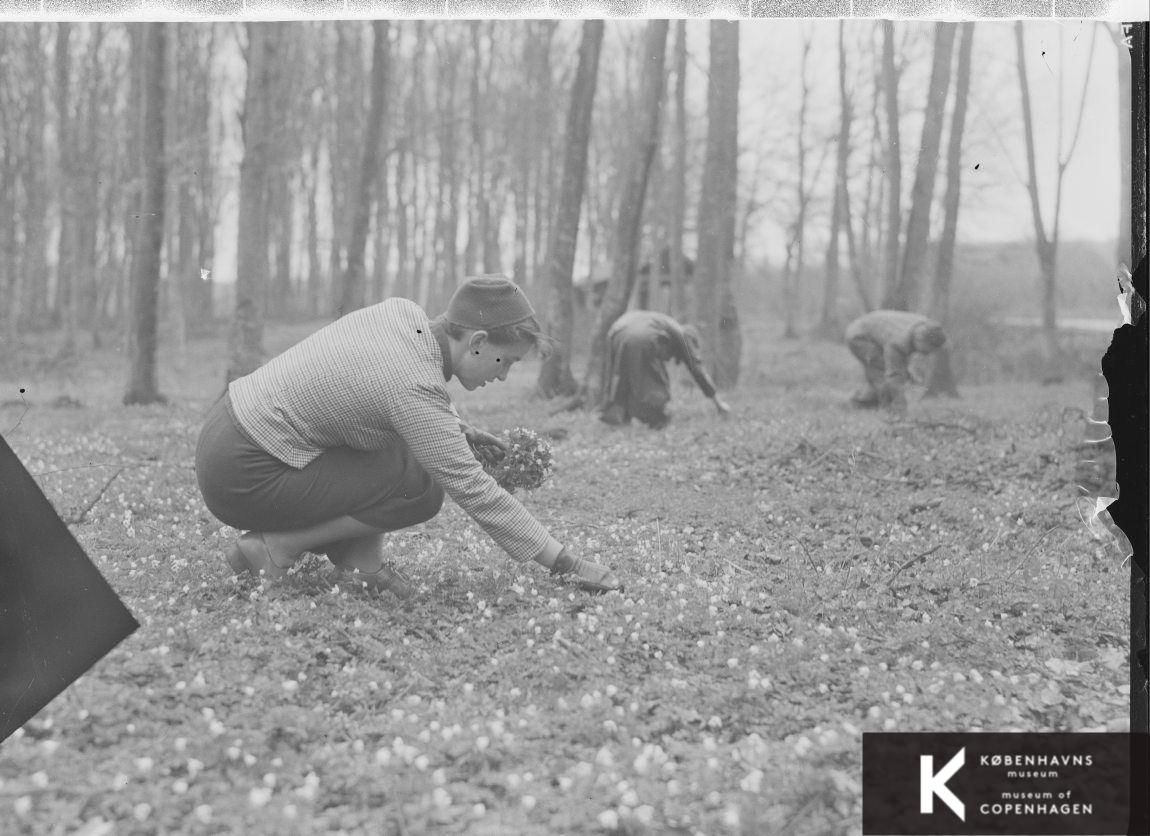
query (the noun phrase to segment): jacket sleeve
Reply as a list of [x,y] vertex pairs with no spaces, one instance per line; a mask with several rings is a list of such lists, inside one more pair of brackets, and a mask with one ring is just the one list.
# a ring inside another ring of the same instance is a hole
[[548,539],[548,532],[524,507],[521,503],[502,488],[484,471],[472,452],[460,428],[459,421],[445,387],[415,382],[402,393],[402,403],[391,407],[391,420],[396,430],[407,444],[416,460],[457,504],[466,512],[515,560],[529,560],[541,552]]
[[701,358],[680,328],[670,328],[666,333],[671,342],[673,356],[685,364],[699,388],[707,398],[713,398],[716,393],[716,388],[711,378],[704,367]]

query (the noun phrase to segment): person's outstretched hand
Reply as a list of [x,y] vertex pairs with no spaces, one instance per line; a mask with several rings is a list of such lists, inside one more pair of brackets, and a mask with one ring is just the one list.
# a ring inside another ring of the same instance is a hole
[[575,581],[582,590],[594,593],[602,593],[612,591],[623,591],[623,586],[613,571],[608,568],[589,560],[573,555],[567,548],[563,548],[551,568],[552,575],[566,577]]
[[714,403],[719,416],[724,419],[728,418],[731,411],[730,406],[717,395],[713,399]]
[[472,449],[483,453],[485,458],[493,462],[499,461],[506,455],[508,448],[506,443],[498,437],[490,433],[465,424],[462,429],[467,440]]

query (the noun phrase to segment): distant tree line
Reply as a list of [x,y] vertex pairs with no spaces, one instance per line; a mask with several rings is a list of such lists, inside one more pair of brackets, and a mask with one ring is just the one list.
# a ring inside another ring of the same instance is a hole
[[[816,94],[810,68],[814,29],[804,30],[796,113],[776,113],[770,137],[751,136],[740,122],[739,23],[712,20],[705,37],[689,44],[685,21],[378,21],[220,23],[9,23],[0,28],[0,338],[13,351],[32,330],[59,329],[64,358],[114,339],[134,352],[126,401],[155,401],[155,351],[160,331],[177,347],[217,320],[230,323],[229,380],[264,361],[263,324],[282,317],[333,317],[394,294],[438,310],[463,275],[506,270],[529,289],[564,348],[545,364],[537,386],[542,393],[596,400],[603,334],[628,306],[645,304],[698,324],[722,388],[736,384],[741,350],[738,293],[777,293],[785,334],[798,334],[798,296],[812,240],[825,245],[816,333],[837,339],[848,308],[914,307],[946,320],[963,185],[975,24],[837,26],[833,99]],[[1062,176],[1075,150],[1085,99],[1068,102],[1067,136],[1059,137],[1054,210],[1038,189],[1021,24],[1016,35],[1028,178],[1044,292],[1054,298]],[[768,219],[787,230],[778,290],[747,275],[747,239]],[[577,280],[601,280],[601,305],[583,313],[592,355],[583,369],[571,370]],[[225,309],[213,287],[217,241],[233,240],[238,275]],[[692,86],[705,89],[705,107],[687,95]],[[906,130],[908,110],[922,126],[917,136]],[[1042,309],[1054,355],[1053,316]],[[235,230],[222,230],[223,217],[236,217]]]

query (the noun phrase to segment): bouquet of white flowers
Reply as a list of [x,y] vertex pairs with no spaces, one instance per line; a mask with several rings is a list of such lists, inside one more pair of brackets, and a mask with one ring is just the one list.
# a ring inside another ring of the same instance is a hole
[[472,446],[478,460],[499,485],[510,493],[514,493],[516,489],[532,490],[538,488],[550,474],[553,466],[552,448],[549,442],[530,429],[515,428],[504,432],[503,436],[508,449],[503,455],[497,455],[500,451],[493,448]]

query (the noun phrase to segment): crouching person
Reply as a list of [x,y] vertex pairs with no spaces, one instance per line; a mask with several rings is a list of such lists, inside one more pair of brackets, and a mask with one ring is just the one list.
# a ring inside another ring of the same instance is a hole
[[919,314],[894,310],[877,310],[866,314],[853,321],[846,330],[845,337],[850,350],[863,366],[866,384],[852,396],[851,403],[861,407],[888,407],[901,410],[906,406],[905,387],[909,377],[908,362],[915,353],[927,355],[940,354],[938,361],[949,367],[944,347],[946,339],[940,323]]
[[665,409],[670,400],[670,384],[666,363],[671,360],[685,364],[703,394],[713,401],[719,416],[727,417],[730,407],[718,396],[713,382],[704,367],[701,359],[698,333],[690,326],[683,326],[669,316],[653,311],[636,310],[625,313],[617,319],[608,332],[608,353],[604,379],[608,395],[599,419],[610,424],[624,424],[635,418],[656,429],[663,427],[671,420]]
[[395,297],[349,314],[323,328],[247,376],[235,380],[209,412],[195,451],[197,480],[207,506],[223,523],[246,531],[229,550],[228,561],[237,573],[249,572],[271,580],[281,578],[304,552],[323,554],[358,582],[403,596],[411,592],[407,582],[384,559],[381,534],[423,522],[438,514],[446,493],[515,560],[530,559],[594,592],[620,588],[611,570],[571,553],[485,472],[467,442],[501,446],[497,438],[463,424],[452,404],[445,383],[454,376],[469,391],[504,379],[515,362],[547,344],[528,299],[516,284],[499,276],[465,280],[453,296],[444,315],[431,319],[413,302]]

